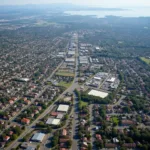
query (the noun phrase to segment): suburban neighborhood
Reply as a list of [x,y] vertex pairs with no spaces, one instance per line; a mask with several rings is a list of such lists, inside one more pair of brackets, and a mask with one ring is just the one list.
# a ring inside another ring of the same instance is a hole
[[[0,14],[0,149],[5,150],[150,150],[150,77],[150,54],[149,47],[150,33],[148,19],[142,18],[130,20],[128,24],[123,18],[110,18],[97,18],[93,16],[78,16],[70,17],[69,15],[61,13],[58,7],[56,12],[39,9],[42,12],[33,13],[31,17],[26,11],[18,19],[19,14],[14,14],[10,20],[7,15],[3,18]],[[135,27],[131,26],[137,22],[139,24]],[[122,24],[124,21],[126,25]]]

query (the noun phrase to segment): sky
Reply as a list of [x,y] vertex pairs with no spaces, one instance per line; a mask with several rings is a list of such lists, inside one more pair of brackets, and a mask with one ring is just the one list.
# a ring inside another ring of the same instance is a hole
[[138,7],[142,6],[140,7],[150,6],[150,0],[0,0],[0,5],[16,5],[33,4],[42,4],[59,3],[70,3],[80,5],[96,6],[101,7],[122,7],[120,8],[127,7]]

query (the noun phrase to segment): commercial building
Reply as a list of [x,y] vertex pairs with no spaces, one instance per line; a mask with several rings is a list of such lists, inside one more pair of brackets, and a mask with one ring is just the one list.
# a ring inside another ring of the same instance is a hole
[[23,82],[28,82],[29,80],[29,78],[16,78],[13,80]]
[[94,79],[100,81],[101,79],[101,77],[96,77],[95,75]]
[[75,58],[66,58],[65,61],[67,63],[75,63]]
[[57,57],[61,57],[64,58],[66,54],[65,52],[59,52],[57,56]]
[[45,134],[43,133],[35,133],[31,140],[37,142],[42,142],[45,136]]
[[46,123],[46,124],[53,125],[59,125],[60,123],[60,119],[50,118],[49,118]]
[[69,105],[64,105],[60,104],[57,110],[59,112],[67,112],[69,109]]
[[108,93],[100,91],[95,90],[91,90],[88,94],[89,95],[97,96],[103,98],[107,97],[108,95]]
[[98,47],[99,46],[95,47],[95,50],[99,51],[101,49]]
[[68,56],[70,56],[70,57],[75,55],[75,51],[68,51]]
[[64,116],[64,114],[60,114],[62,113],[58,114],[56,118],[58,119],[62,119]]
[[108,79],[107,82],[109,82],[113,83],[116,79],[115,77],[112,77]]
[[80,63],[81,64],[88,64],[89,63],[88,58],[87,56],[81,56],[79,57]]

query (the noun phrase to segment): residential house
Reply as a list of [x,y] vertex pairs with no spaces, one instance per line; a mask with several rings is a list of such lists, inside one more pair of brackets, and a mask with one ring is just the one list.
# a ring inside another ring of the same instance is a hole
[[23,118],[21,121],[21,123],[25,124],[29,124],[30,123],[30,119],[26,118]]
[[64,129],[62,131],[62,136],[66,136],[67,135],[67,131],[68,130]]
[[122,126],[127,126],[134,125],[136,123],[134,121],[130,120],[122,120],[121,122]]
[[116,144],[110,143],[106,143],[105,146],[105,148],[116,148],[118,146]]
[[134,143],[124,143],[122,146],[126,148],[132,148],[130,149],[136,148],[136,144]]
[[96,139],[100,141],[102,140],[102,138],[100,134],[96,134]]
[[6,136],[2,139],[6,142],[10,139],[10,136]]

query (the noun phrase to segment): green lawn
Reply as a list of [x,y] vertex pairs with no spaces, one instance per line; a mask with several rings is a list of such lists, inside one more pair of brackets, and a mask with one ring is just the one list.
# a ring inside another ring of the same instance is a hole
[[150,65],[150,59],[143,57],[139,58],[147,64]]
[[81,101],[81,107],[87,106],[89,104],[87,102]]
[[119,121],[118,117],[112,117],[111,120],[112,122],[118,124],[119,122]]
[[59,71],[55,73],[57,74],[55,75],[64,76],[74,77],[74,73],[62,71]]
[[62,81],[60,82],[59,82],[58,86],[63,86],[61,87],[69,88],[71,86],[72,82],[67,83],[67,82]]

